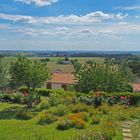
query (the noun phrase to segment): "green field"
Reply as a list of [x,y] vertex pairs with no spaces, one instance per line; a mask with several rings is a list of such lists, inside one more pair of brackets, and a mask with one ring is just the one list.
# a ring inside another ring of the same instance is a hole
[[[48,62],[48,67],[50,70],[51,71],[58,69],[62,70],[64,72],[73,72],[74,70],[73,66],[70,64],[67,65],[57,64],[58,59],[59,60],[64,60],[64,58],[62,57],[52,57],[48,58],[51,60]],[[97,62],[101,62],[105,59],[102,58],[92,57],[72,57],[68,59],[73,60],[77,59],[80,63],[84,64],[82,63],[84,63],[89,60],[93,60]],[[17,57],[5,57],[1,59],[3,60],[2,61],[8,66],[9,66],[11,62],[15,62],[17,59]],[[42,59],[42,57],[30,57],[30,59]]]

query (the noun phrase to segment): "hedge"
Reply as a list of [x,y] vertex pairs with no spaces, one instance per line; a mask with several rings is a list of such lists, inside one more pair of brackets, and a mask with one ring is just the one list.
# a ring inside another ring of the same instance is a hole
[[[40,93],[38,94],[42,96],[47,96],[47,97],[51,94],[49,93],[53,93],[53,91],[51,89],[41,88],[36,88],[36,92]],[[24,92],[28,92],[28,88],[24,86],[22,87],[20,87],[18,91],[22,93]]]

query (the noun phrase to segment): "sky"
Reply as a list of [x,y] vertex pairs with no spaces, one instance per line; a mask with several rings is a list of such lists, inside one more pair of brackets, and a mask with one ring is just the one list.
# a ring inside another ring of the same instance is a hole
[[140,51],[140,0],[0,0],[0,50],[65,50],[71,50],[106,51]]

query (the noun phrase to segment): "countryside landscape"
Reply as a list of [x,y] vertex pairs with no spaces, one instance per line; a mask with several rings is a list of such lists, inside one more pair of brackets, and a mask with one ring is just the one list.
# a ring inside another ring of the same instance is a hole
[[[126,137],[139,139],[140,125],[140,86],[139,75],[140,55],[130,52],[119,53],[111,54],[113,53],[100,54],[93,52],[89,54],[94,56],[92,57],[75,57],[74,54],[70,54],[64,55],[64,52],[60,52],[59,51],[59,56],[50,56],[44,52],[39,56],[34,52],[22,52],[11,52],[13,53],[5,52],[1,52],[1,82],[0,105],[0,133],[1,131],[0,139],[15,140],[20,138],[22,140],[30,139],[45,140],[59,140],[63,139],[68,140],[104,139],[111,140],[119,140],[124,139],[123,133],[126,132]],[[55,75],[61,75],[55,84],[59,85],[65,81],[64,85],[67,85],[67,89],[57,86],[51,87],[48,90],[47,82],[52,80],[55,72]],[[63,74],[73,74],[75,78],[75,84],[71,84],[67,83],[69,79],[61,79]],[[85,53],[79,53],[79,55],[85,55]],[[36,73],[40,73],[39,77]],[[115,65],[118,68],[114,68]]]
[[0,140],[140,140],[140,0],[46,0],[0,0]]

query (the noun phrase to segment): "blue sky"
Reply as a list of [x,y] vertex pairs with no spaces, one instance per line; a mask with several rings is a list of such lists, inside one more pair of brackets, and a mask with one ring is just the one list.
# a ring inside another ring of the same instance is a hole
[[83,50],[106,51],[140,51],[140,0],[0,0],[0,49],[3,50]]

